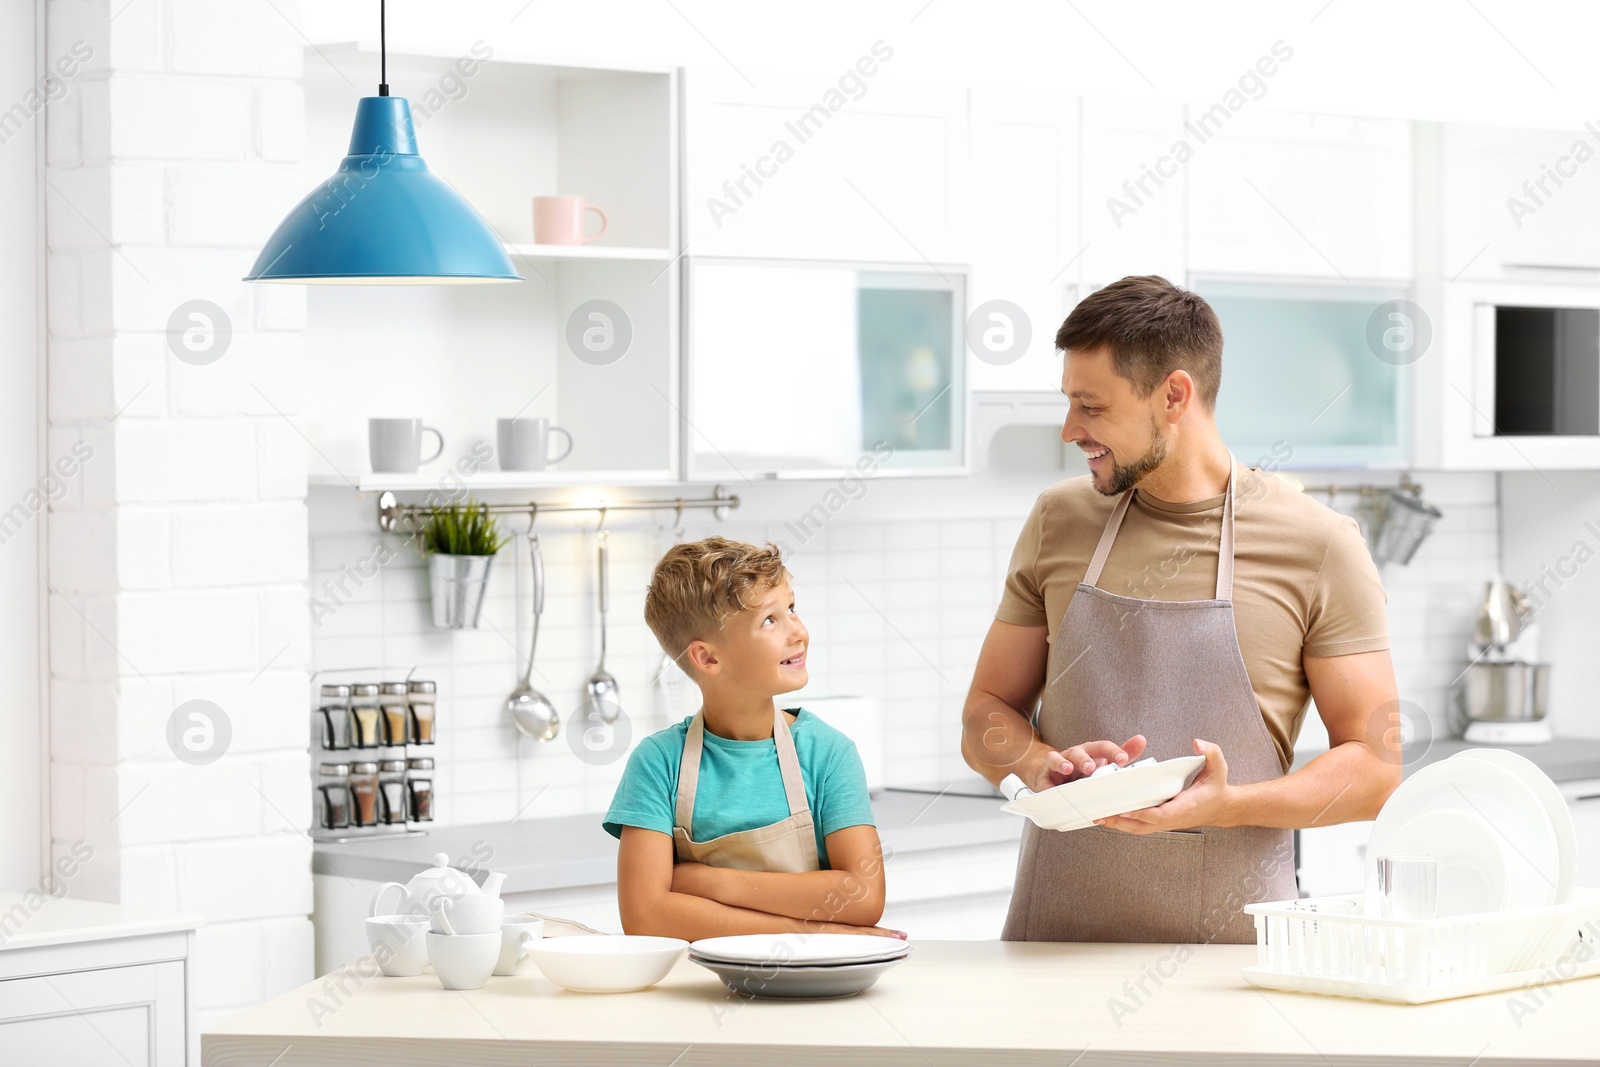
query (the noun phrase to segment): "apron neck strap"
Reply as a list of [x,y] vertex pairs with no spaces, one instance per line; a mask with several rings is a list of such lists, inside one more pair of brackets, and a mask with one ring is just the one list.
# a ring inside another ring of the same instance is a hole
[[1219,542],[1219,551],[1217,571],[1217,584],[1215,598],[1231,602],[1234,584],[1235,558],[1234,517],[1238,469],[1237,464],[1230,453],[1230,474],[1225,494]]
[[[1237,464],[1230,453],[1230,473],[1225,491],[1221,527],[1215,599],[1231,601],[1234,581],[1234,512],[1235,490],[1238,474]],[[1129,508],[1135,490],[1129,489],[1121,495],[1106,524],[1083,578],[1083,583],[1092,586],[1097,585],[1117,534]]]
[[[688,728],[680,764],[674,810],[674,824],[692,832],[692,815],[698,783],[699,768],[704,748],[704,714],[702,709],[693,718]],[[791,731],[782,709],[775,709],[774,741],[790,814],[795,815],[809,811],[802,775]]]

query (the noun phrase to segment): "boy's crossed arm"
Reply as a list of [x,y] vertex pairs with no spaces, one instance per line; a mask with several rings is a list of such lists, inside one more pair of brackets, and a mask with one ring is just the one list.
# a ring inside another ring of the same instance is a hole
[[867,824],[838,830],[826,837],[828,853],[836,869],[801,873],[755,872],[691,863],[676,864],[672,837],[640,827],[623,826],[618,861],[619,902],[624,929],[629,933],[679,937],[688,940],[735,934],[779,932],[824,932],[902,936],[876,926],[884,903],[884,875],[881,851],[875,828]]

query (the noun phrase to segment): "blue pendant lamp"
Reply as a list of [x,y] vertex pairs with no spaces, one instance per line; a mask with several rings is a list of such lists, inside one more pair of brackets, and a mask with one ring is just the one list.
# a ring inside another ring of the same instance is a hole
[[492,229],[474,209],[447,184],[432,174],[418,152],[408,100],[390,97],[386,77],[386,31],[383,5],[380,1],[380,95],[360,99],[348,151],[334,176],[310,193],[286,216],[266,243],[245,281],[311,284],[438,284],[522,281]]

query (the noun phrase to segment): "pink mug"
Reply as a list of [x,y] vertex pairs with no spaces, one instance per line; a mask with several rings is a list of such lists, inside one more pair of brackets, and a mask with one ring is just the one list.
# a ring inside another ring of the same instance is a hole
[[[592,204],[587,204],[581,195],[539,196],[533,199],[533,214],[535,241],[540,244],[579,245],[592,242],[604,235],[608,227],[608,220],[603,210]],[[584,235],[587,211],[594,211],[600,217],[600,229],[592,235]]]

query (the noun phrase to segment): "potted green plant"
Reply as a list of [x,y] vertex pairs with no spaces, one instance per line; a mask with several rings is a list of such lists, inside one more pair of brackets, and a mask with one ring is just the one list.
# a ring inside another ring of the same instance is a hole
[[492,560],[508,538],[502,534],[487,507],[469,498],[467,501],[432,507],[417,532],[421,545],[428,558],[433,625],[445,628],[474,628],[478,626]]

